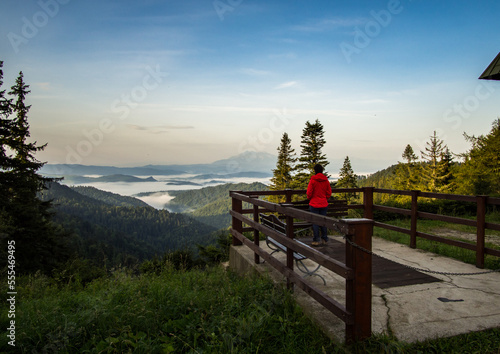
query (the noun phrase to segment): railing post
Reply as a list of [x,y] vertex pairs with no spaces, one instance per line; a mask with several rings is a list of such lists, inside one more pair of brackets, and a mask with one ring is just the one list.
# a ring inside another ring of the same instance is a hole
[[476,196],[477,210],[477,227],[476,250],[476,267],[480,268],[484,268],[484,264],[485,252],[484,250],[485,246],[485,227],[486,219],[485,221],[487,202],[488,197],[483,195],[483,196]]
[[292,201],[292,189],[285,189],[285,203],[291,203]]
[[[242,211],[242,201],[235,198],[232,198],[232,211],[241,215]],[[234,217],[232,217],[232,229],[236,231],[237,232],[242,233],[243,231],[243,222]],[[238,246],[243,244],[240,240],[233,236],[232,241],[232,245],[234,246]],[[242,193],[238,191],[231,191],[230,194],[231,196],[231,193]]]
[[373,219],[373,197],[374,187],[363,187],[363,196],[364,214],[364,218],[369,219]]
[[346,266],[353,269],[354,273],[354,278],[346,281],[346,305],[347,311],[353,314],[354,319],[354,323],[346,325],[346,342],[351,342],[368,338],[371,336],[372,301],[372,256],[371,252],[372,248],[373,220],[358,220],[349,225],[346,246]]
[[[253,221],[258,223],[259,221],[259,209],[258,205],[253,205]],[[256,229],[254,229],[253,234],[254,239],[254,243],[258,248],[259,246],[259,231]],[[259,264],[260,262],[260,256],[256,253],[254,253],[254,260],[255,264]],[[254,198],[259,198],[256,196],[251,196]]]
[[[287,215],[286,218],[286,237],[292,240],[294,239],[294,232],[293,217]],[[294,258],[293,255],[294,251],[289,247],[287,247],[287,259],[286,264],[287,262],[287,268],[288,268],[293,271]],[[290,282],[288,277],[287,280],[287,288],[291,290],[293,290],[293,283]]]
[[418,199],[419,191],[417,190],[412,190],[411,193],[411,216],[410,237],[410,248],[416,248],[417,230],[417,226],[418,204]]

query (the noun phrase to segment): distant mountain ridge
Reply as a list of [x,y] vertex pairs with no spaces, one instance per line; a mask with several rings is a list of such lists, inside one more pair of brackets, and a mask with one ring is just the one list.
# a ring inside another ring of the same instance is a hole
[[181,165],[177,164],[167,165],[150,165],[134,167],[126,167],[104,166],[73,164],[47,164],[42,167],[40,171],[41,174],[54,176],[73,175],[81,176],[90,175],[98,175],[102,176],[117,175],[147,176],[160,175],[201,174],[208,174],[215,173],[225,175],[236,174],[246,172],[257,172],[271,174],[276,164],[276,156],[263,152],[251,152],[247,151],[238,155],[211,163],[203,164],[191,164]]
[[108,183],[123,182],[157,182],[157,180],[152,177],[144,178],[140,178],[128,175],[116,174],[108,175],[99,177],[75,176],[74,175],[68,176],[64,176],[64,181],[66,184],[70,184],[74,183],[77,184],[93,182],[104,182]]

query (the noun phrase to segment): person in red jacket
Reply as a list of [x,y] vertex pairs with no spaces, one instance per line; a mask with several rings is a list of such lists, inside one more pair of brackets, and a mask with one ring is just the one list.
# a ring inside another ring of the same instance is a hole
[[[323,173],[324,169],[322,165],[316,164],[314,167],[315,175],[311,176],[306,193],[309,200],[309,210],[314,213],[326,216],[328,207],[328,200],[332,194],[331,186],[329,180]],[[328,242],[327,229],[326,227],[320,227],[317,225],[313,224],[313,239],[312,246],[320,246],[320,237],[319,232],[321,229],[321,241],[324,245]]]

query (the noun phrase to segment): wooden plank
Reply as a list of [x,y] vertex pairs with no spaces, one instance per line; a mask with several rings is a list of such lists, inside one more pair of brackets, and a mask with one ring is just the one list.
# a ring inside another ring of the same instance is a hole
[[373,209],[376,210],[383,211],[391,213],[395,213],[399,214],[411,216],[411,210],[384,206],[380,205],[373,205]]
[[445,238],[425,233],[421,232],[417,232],[417,236],[420,237],[433,241],[434,241],[450,245],[467,249],[474,251],[476,250],[476,246],[475,244],[471,244],[464,242]]
[[451,223],[466,225],[475,227],[477,224],[476,220],[473,220],[455,217],[425,212],[418,212],[417,215],[418,217],[433,220],[443,221]]
[[419,192],[419,197],[432,198],[436,199],[457,201],[470,202],[475,203],[476,201],[476,197],[472,196],[461,195],[449,194],[439,193],[423,192]]
[[411,230],[404,228],[399,227],[388,224],[383,223],[379,222],[374,222],[374,226],[376,227],[380,227],[386,229],[398,232],[403,233],[410,235],[411,234]]

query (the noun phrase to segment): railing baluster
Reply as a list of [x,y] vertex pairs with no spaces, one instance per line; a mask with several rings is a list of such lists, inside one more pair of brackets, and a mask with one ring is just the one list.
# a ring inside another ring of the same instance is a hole
[[411,192],[411,216],[410,237],[410,248],[416,248],[417,231],[417,227],[418,205],[418,199],[419,191],[414,190],[412,191]]
[[[232,210],[236,213],[241,214],[242,212],[242,201],[236,198],[232,198]],[[242,222],[238,219],[234,217],[232,217],[232,229],[236,231],[237,232],[242,233],[243,231],[243,227]],[[234,246],[238,246],[243,244],[240,240],[233,236],[232,241],[232,245]],[[239,193],[242,191],[236,191],[234,192],[229,192],[232,193]]]
[[480,268],[484,268],[485,252],[485,226],[486,220],[485,220],[487,201],[488,196],[477,196],[477,227],[476,250],[476,267]]
[[[259,222],[259,209],[258,205],[253,204],[253,219],[255,222]],[[256,229],[254,229],[253,234],[254,239],[254,243],[258,248],[259,246],[259,231]],[[254,253],[254,260],[255,264],[259,264],[260,262],[260,256],[256,253]],[[258,198],[258,196],[251,196],[254,198]]]
[[[289,239],[294,240],[294,236],[293,217],[292,217],[288,215],[286,217],[286,235]],[[294,250],[289,247],[287,247],[287,267],[293,272],[294,258],[293,256]],[[293,283],[291,283],[288,278],[287,281],[287,288],[291,290],[293,290]]]

